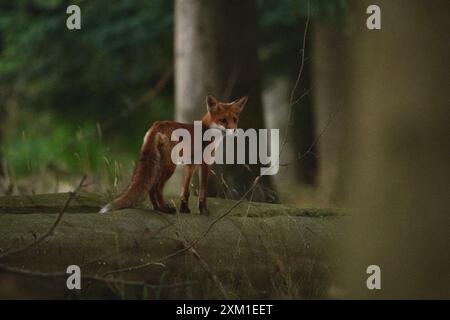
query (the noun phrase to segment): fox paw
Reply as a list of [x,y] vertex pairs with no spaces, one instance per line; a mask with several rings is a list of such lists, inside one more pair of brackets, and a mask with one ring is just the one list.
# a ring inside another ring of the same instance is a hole
[[209,215],[209,213],[210,213],[208,209],[205,201],[199,201],[198,207],[200,212],[200,214],[205,215]]
[[160,208],[159,209],[158,211],[168,214],[175,214],[176,212],[176,208],[170,205],[166,204],[164,207]]
[[191,213],[191,211],[190,210],[187,202],[182,200],[180,204],[180,213]]

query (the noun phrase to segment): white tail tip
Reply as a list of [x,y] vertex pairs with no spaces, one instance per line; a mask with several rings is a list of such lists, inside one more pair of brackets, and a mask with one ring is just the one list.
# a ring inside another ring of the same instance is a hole
[[108,203],[108,204],[101,208],[99,212],[100,213],[105,214],[103,213],[107,213],[113,210],[113,208],[111,204],[112,203]]

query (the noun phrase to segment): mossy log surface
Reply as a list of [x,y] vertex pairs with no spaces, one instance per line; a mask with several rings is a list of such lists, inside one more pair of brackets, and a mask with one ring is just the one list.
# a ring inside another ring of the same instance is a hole
[[[244,202],[239,205],[228,215],[210,227],[214,220],[235,205],[234,201],[215,198],[209,199],[210,215],[204,216],[196,213],[169,215],[158,213],[147,208],[118,210],[107,214],[98,214],[98,210],[106,201],[105,196],[89,193],[79,193],[73,200],[53,234],[40,244],[16,255],[0,260],[1,264],[41,272],[64,272],[69,265],[79,265],[84,276],[102,276],[109,271],[150,262],[156,263],[140,269],[115,274],[107,279],[121,279],[146,282],[151,288],[113,284],[83,282],[81,290],[67,290],[65,277],[48,279],[5,272],[0,272],[0,282],[9,283],[9,287],[1,286],[0,297],[116,298],[223,298],[224,292],[228,298],[313,298],[326,296],[330,286],[330,277],[333,272],[335,257],[331,255],[333,245],[339,236],[344,215],[339,209],[298,209],[282,205]],[[0,197],[0,253],[28,244],[45,232],[55,220],[58,212],[68,198],[68,194],[47,194],[48,195]],[[184,248],[195,241],[194,250],[187,250],[170,258],[166,257]],[[169,287],[176,282],[179,286]],[[191,208],[195,208],[194,199]]]

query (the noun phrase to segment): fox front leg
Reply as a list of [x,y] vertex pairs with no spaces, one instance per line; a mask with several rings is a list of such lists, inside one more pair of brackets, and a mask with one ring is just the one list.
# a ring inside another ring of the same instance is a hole
[[183,168],[183,178],[181,196],[180,209],[180,213],[191,213],[190,209],[189,208],[189,204],[190,186],[192,177],[195,167],[192,165],[185,165]]
[[200,185],[199,198],[198,207],[201,215],[202,214],[208,215],[209,213],[207,206],[206,198],[207,190],[208,179],[209,169],[208,165],[204,164],[202,164],[200,172]]

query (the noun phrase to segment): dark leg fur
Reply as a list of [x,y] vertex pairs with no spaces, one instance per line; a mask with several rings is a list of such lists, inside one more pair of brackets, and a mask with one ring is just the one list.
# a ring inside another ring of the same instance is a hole
[[202,164],[200,172],[200,187],[199,198],[198,207],[201,215],[202,214],[208,215],[209,211],[207,207],[207,199],[206,195],[208,182],[209,167],[205,164]]
[[155,195],[157,202],[158,206],[157,210],[165,213],[172,214],[176,213],[176,208],[166,203],[164,199],[163,192],[164,186],[167,181],[172,175],[175,169],[175,166],[171,166],[168,170],[167,173],[162,176],[161,177],[159,182],[155,189]]
[[181,200],[180,205],[180,213],[191,213],[190,209],[188,205],[188,202],[184,200]]
[[180,213],[191,213],[189,206],[190,186],[193,172],[195,168],[194,166],[190,165],[185,165],[183,168],[183,178],[181,196],[180,209]]

